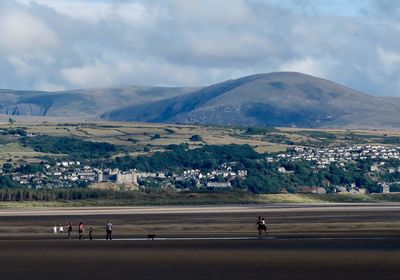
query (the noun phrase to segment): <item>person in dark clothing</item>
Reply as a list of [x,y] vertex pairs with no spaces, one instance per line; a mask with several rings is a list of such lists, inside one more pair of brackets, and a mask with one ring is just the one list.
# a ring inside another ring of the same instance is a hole
[[261,234],[261,227],[260,226],[262,222],[261,217],[262,216],[258,216],[258,221],[257,219],[256,225],[258,229],[258,233]]
[[89,229],[89,239],[92,240],[93,238],[93,231],[94,231],[92,227]]
[[266,222],[263,216],[261,221],[262,229],[265,233],[265,234],[269,234],[267,232],[267,227]]
[[107,221],[106,226],[106,240],[112,240],[112,223],[109,221]]
[[262,234],[262,231],[264,231],[266,235],[267,234],[266,227],[265,219],[260,217],[259,215],[258,220],[256,224],[258,229],[258,234]]
[[67,226],[68,240],[72,239],[71,238],[72,227],[72,223],[70,221]]

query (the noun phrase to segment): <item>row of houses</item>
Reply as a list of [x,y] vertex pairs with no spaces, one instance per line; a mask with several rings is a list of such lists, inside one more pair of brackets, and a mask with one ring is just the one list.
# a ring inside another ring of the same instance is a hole
[[194,180],[198,187],[224,188],[232,186],[230,181],[237,178],[244,179],[247,175],[247,170],[241,170],[233,171],[231,167],[227,167],[226,169],[216,170],[208,172],[202,172],[198,169],[186,170],[179,174],[162,172],[141,172],[137,170],[121,171],[117,169],[111,170],[100,171],[98,177],[97,182],[115,182],[118,184],[133,184],[138,185],[140,181],[148,179],[157,179],[161,181],[168,181],[172,185],[175,183],[190,180]]
[[[371,159],[375,161],[393,159],[400,160],[400,146],[390,146],[392,147],[377,145],[358,145],[354,146],[329,147],[325,148],[303,147],[295,147],[288,150],[287,152],[278,154],[275,156],[265,158],[269,162],[275,162],[283,160],[288,161],[304,160],[316,162],[318,168],[325,168],[333,163],[343,166],[356,160],[364,160]],[[396,169],[391,169],[390,172],[400,172],[400,166]]]
[[[192,179],[198,182],[198,187],[213,187],[218,188],[231,186],[230,181],[238,177],[244,178],[248,175],[246,170],[233,171],[230,166],[208,172],[202,172],[198,169],[192,170],[186,170],[178,174],[163,171],[155,172],[142,172],[138,170],[124,170],[104,168],[104,169],[94,168],[88,165],[82,166],[80,162],[57,162],[54,167],[44,162],[44,171],[31,174],[22,174],[15,172],[10,173],[12,180],[29,188],[47,188],[70,187],[108,182],[119,184],[124,184],[132,186],[137,186],[143,181],[152,179],[162,181],[168,181],[171,186],[178,182]],[[222,182],[217,180],[223,178]]]

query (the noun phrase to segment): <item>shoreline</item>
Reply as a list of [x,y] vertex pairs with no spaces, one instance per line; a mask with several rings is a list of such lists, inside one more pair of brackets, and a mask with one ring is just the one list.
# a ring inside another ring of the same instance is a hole
[[226,192],[222,193],[186,193],[164,194],[150,194],[136,193],[131,197],[100,198],[69,200],[39,201],[0,201],[0,210],[5,209],[12,209],[59,208],[71,208],[102,207],[106,208],[113,207],[166,207],[197,206],[201,207],[214,206],[226,206],[233,205],[238,206],[259,205],[330,205],[343,203],[344,204],[355,205],[360,203],[364,203],[369,205],[390,204],[400,203],[400,193],[382,194],[297,194],[256,194],[233,192]]
[[72,216],[95,215],[111,215],[166,214],[177,214],[181,213],[188,214],[203,214],[218,213],[222,214],[227,213],[256,213],[261,212],[265,213],[284,212],[310,212],[360,211],[400,211],[400,202],[385,202],[363,203],[315,203],[311,204],[299,203],[284,203],[262,204],[228,205],[176,205],[154,206],[103,206],[95,207],[91,206],[85,207],[45,207],[23,208],[0,208],[0,217],[11,216],[56,216],[65,215]]

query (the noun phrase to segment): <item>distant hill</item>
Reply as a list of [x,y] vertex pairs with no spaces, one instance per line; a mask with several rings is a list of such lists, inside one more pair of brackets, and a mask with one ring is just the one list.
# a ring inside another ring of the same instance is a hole
[[16,115],[78,117],[98,117],[106,112],[130,105],[135,105],[166,98],[172,97],[193,91],[195,88],[150,87],[145,87],[131,86],[133,87],[87,89],[55,92],[33,91],[0,90],[0,114]]
[[134,106],[129,106],[104,114],[103,119],[116,120],[154,122],[214,124],[225,125],[255,125],[308,127],[388,128],[400,128],[400,99],[376,97],[368,95],[327,80],[304,74],[292,72],[278,72],[267,74],[260,74],[227,81],[206,87],[182,96],[162,100]]
[[400,98],[390,97],[374,97],[321,78],[294,72],[276,72],[267,74],[259,74],[223,82],[205,87],[190,88],[176,87],[141,87],[137,86],[114,88],[87,89],[55,92],[0,90],[0,114],[37,116],[101,118],[108,120],[196,124],[306,127],[380,128],[400,128]]

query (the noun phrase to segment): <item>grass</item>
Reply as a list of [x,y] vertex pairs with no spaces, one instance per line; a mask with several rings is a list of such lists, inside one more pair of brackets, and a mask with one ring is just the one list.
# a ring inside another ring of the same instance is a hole
[[50,154],[45,153],[35,152],[33,149],[25,147],[18,143],[9,143],[11,144],[0,145],[0,162],[2,163],[6,161],[11,158],[14,159],[23,159],[28,161],[31,160],[36,160],[35,158],[38,156],[46,156]]
[[304,204],[335,203],[368,203],[391,202],[400,202],[400,194],[391,194],[387,195],[379,194],[364,195],[346,194],[327,194],[323,195],[309,194],[266,194],[256,195],[244,192],[204,193],[165,193],[147,194],[140,192],[132,192],[129,198],[105,198],[67,201],[32,201],[10,202],[0,202],[0,208],[27,208],[50,207],[85,207],[94,206],[98,207],[105,206],[150,206],[173,205],[232,205],[255,204],[279,204],[283,203]]
[[[383,141],[383,135],[388,136],[398,136],[400,132],[396,131],[363,130],[317,129],[281,128],[264,135],[249,135],[241,128],[225,126],[218,127],[210,126],[164,124],[133,123],[125,122],[92,121],[88,122],[75,122],[65,123],[65,121],[34,121],[22,120],[11,126],[14,127],[26,127],[28,133],[43,134],[55,136],[71,136],[78,137],[84,140],[106,142],[131,148],[134,147],[136,151],[141,151],[145,146],[150,145],[150,151],[162,149],[171,144],[188,143],[192,148],[199,144],[188,140],[193,135],[200,135],[204,140],[204,144],[216,145],[237,144],[247,144],[253,147],[259,153],[284,151],[290,146],[286,144],[272,143],[268,141],[270,136],[272,140],[277,136],[294,142],[294,145],[321,144],[321,136],[329,135],[334,139],[329,139],[329,144],[335,145],[340,144],[354,144],[355,142],[368,143]],[[7,147],[7,157],[13,157],[30,156],[29,151],[21,149],[18,145]],[[357,140],[349,141],[344,138],[350,133],[357,134]],[[152,140],[152,135],[159,134],[161,138]],[[5,128],[12,127],[6,123],[1,126]],[[127,139],[136,139],[135,143]],[[22,152],[26,154],[17,154]]]
[[257,196],[257,199],[256,199],[258,203],[318,203],[327,202],[318,197],[319,196],[314,196],[302,194],[262,194]]

